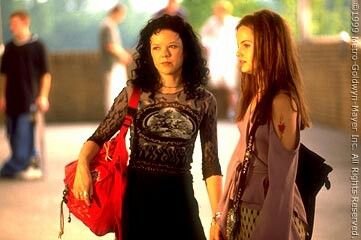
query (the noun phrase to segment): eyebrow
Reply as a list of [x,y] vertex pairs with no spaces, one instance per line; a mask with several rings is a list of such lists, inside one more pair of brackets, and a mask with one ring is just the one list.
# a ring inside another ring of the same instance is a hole
[[[181,38],[178,36],[177,37],[174,41],[169,42],[168,44],[172,44],[182,42]],[[156,43],[152,43],[152,41],[153,40],[149,39],[151,44],[155,44]]]
[[[167,44],[167,45],[172,44],[179,44],[181,43],[177,41],[173,41],[168,43]],[[151,45],[160,45],[160,43],[154,43],[151,41],[150,40]]]
[[251,40],[245,40],[241,41],[241,44],[246,42],[250,42],[253,43],[253,41]]

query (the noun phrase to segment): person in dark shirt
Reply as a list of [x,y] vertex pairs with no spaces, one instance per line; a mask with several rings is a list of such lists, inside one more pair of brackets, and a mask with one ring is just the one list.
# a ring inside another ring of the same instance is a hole
[[72,190],[75,196],[89,204],[92,199],[92,188],[89,164],[99,150],[103,143],[112,137],[120,127],[127,111],[127,103],[134,87],[142,89],[138,107],[131,130],[131,153],[127,172],[128,182],[123,206],[122,221],[123,240],[138,239],[206,240],[205,234],[199,216],[198,204],[195,198],[192,183],[191,164],[196,139],[199,132],[202,151],[202,170],[208,193],[212,211],[215,213],[221,192],[221,172],[218,155],[217,140],[216,104],[214,96],[205,89],[209,71],[202,53],[201,45],[191,26],[178,16],[163,15],[159,18],[150,20],[141,32],[135,59],[136,66],[133,72],[133,77],[129,82],[128,86],[121,91],[108,114],[91,137],[84,143],[79,156],[74,185]]
[[51,76],[49,72],[45,48],[41,41],[34,35],[30,31],[30,17],[26,11],[15,11],[10,16],[10,30],[13,35],[13,39],[6,44],[1,64],[1,77],[2,91],[0,94],[0,110],[6,113],[6,125],[11,151],[11,157],[5,162],[0,171],[0,177],[32,179],[42,177],[42,173],[37,163],[35,167],[32,163],[33,158],[38,154],[35,150],[34,130],[36,119],[42,119],[41,113],[48,111],[49,107],[48,97],[51,83]]

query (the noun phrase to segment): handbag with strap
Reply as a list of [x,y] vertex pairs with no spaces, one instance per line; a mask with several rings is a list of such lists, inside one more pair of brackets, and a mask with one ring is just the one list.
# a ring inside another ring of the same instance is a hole
[[240,214],[241,199],[246,185],[246,180],[248,173],[250,164],[250,160],[254,152],[253,145],[256,131],[258,126],[257,120],[252,126],[248,139],[245,153],[243,161],[237,166],[236,170],[236,174],[234,192],[234,199],[229,200],[228,206],[228,210],[226,214],[226,230],[225,228],[226,239],[231,240],[236,239],[240,232],[241,223]]
[[101,236],[111,232],[115,232],[116,239],[120,240],[122,235],[121,220],[123,199],[127,182],[127,171],[128,153],[126,147],[125,139],[128,129],[132,122],[139,101],[140,93],[140,89],[134,88],[129,102],[127,112],[119,132],[115,137],[104,143],[100,150],[95,157],[89,164],[89,169],[92,177],[93,193],[90,206],[87,206],[83,200],[76,199],[72,191],[77,165],[77,161],[73,161],[65,166],[65,189],[63,192],[63,199],[61,203],[61,213],[59,239],[64,232],[63,202],[67,204],[69,211],[68,223],[71,221],[70,214],[71,213],[85,224],[96,235]]
[[299,150],[298,168],[296,178],[296,183],[299,190],[306,213],[308,225],[306,237],[306,240],[310,240],[312,236],[314,221],[315,207],[316,201],[316,197],[321,188],[324,186],[329,190],[331,186],[331,184],[328,178],[328,174],[334,169],[331,166],[325,163],[325,159],[314,152],[301,143]]
[[[306,213],[307,219],[306,240],[310,240],[312,237],[316,199],[316,197],[321,188],[324,186],[329,190],[331,186],[328,175],[333,169],[331,166],[325,163],[325,159],[301,143],[299,149],[299,154],[296,179],[296,184],[299,190]],[[254,138],[258,125],[257,119],[256,122],[252,127],[247,146],[244,161],[236,168],[235,190],[234,199],[229,201],[228,210],[226,213],[226,230],[225,228],[226,239],[230,240],[234,239],[238,236],[240,229],[240,212],[241,198],[243,194],[246,183],[246,179],[248,172],[250,163],[250,159],[253,153],[253,144]]]

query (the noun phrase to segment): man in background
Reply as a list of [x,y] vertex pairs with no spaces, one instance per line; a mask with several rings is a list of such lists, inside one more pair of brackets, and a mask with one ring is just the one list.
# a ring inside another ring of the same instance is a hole
[[118,27],[118,24],[124,21],[127,9],[125,5],[118,4],[110,10],[101,25],[100,32],[100,49],[104,81],[104,98],[105,112],[107,113],[111,107],[115,98],[117,97],[122,88],[126,86],[127,76],[127,66],[131,63],[132,59],[131,55],[123,48],[121,38]]
[[228,119],[232,118],[234,114],[232,105],[235,105],[237,97],[236,94],[236,87],[238,87],[238,63],[236,55],[237,50],[236,35],[236,27],[240,19],[231,15],[233,10],[233,6],[230,1],[220,0],[213,5],[213,13],[206,21],[201,30],[201,37],[203,45],[206,49],[208,64],[210,71],[210,78],[209,87],[215,96],[217,101],[218,108],[218,118],[223,119]]
[[51,84],[51,76],[49,71],[45,47],[41,41],[30,31],[30,24],[31,20],[29,14],[25,11],[15,11],[10,16],[10,30],[13,37],[11,41],[6,44],[1,63],[1,75],[0,110],[5,113],[6,127],[11,151],[11,155],[1,168],[0,173],[0,177],[13,178],[19,178],[28,180],[41,178],[43,174],[40,166],[40,162],[39,158],[42,157],[35,147],[35,123],[39,121],[43,121],[43,113],[47,112],[49,108],[49,102],[48,98]]

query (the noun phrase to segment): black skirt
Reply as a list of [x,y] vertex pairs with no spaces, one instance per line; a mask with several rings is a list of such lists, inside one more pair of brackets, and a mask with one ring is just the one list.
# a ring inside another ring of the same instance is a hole
[[172,240],[206,240],[204,232],[199,216],[198,204],[194,196],[192,181],[192,175],[189,173],[183,175],[177,176],[162,175],[158,173],[129,169],[128,176],[128,184],[125,196],[123,208],[122,224],[123,240],[139,240],[143,239]]

